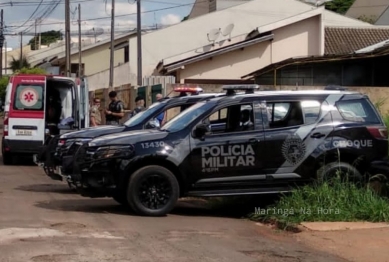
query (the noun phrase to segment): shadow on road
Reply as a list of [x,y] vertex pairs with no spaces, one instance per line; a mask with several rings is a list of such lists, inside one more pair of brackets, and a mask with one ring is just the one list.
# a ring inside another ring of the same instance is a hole
[[[178,202],[174,210],[170,214],[181,216],[194,216],[240,218],[245,217],[250,213],[255,212],[255,208],[262,208],[274,203],[277,197],[271,196],[262,196],[260,197],[244,197],[227,200],[220,198],[219,199],[216,205],[213,199],[183,199]],[[34,205],[40,208],[62,211],[67,211],[91,213],[108,213],[120,215],[136,215],[130,209],[118,204],[113,200],[109,198],[98,198],[94,199],[86,198],[85,199],[51,200],[53,201],[38,202]]]
[[32,184],[30,185],[26,185],[15,188],[15,190],[40,193],[52,193],[71,194],[77,194],[77,191],[74,189],[65,184]]
[[113,200],[109,198],[100,198],[96,199],[86,198],[80,199],[55,200],[38,202],[34,205],[38,207],[51,210],[64,211],[91,213],[108,213],[122,215],[129,215],[133,214],[130,210],[123,206],[117,203]]
[[[18,156],[13,158],[13,162],[11,166],[36,166],[36,165],[33,161],[32,157],[30,156]],[[0,156],[0,166],[4,166],[3,163],[3,158],[1,154]]]

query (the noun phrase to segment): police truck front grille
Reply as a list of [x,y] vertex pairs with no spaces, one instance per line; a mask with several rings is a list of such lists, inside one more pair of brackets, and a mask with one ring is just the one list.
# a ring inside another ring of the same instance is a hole
[[73,143],[69,148],[66,153],[66,155],[71,155],[75,154],[81,145],[77,144],[78,143]]

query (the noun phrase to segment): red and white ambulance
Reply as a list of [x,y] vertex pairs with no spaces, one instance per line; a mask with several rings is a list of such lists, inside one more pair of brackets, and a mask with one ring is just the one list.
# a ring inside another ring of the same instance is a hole
[[6,165],[12,164],[13,160],[20,155],[34,155],[38,154],[47,137],[51,135],[56,135],[84,128],[89,126],[89,97],[86,79],[72,78],[60,76],[46,75],[20,75],[11,76],[6,92],[4,112],[4,127],[2,141],[2,149],[3,163]]

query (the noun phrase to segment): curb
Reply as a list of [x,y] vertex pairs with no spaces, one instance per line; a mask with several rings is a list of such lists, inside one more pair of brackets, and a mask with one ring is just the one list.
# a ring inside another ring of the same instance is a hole
[[383,223],[361,222],[303,222],[302,224],[301,222],[301,227],[305,228],[306,230],[313,231],[336,231],[353,230],[368,229],[389,228],[389,223]]

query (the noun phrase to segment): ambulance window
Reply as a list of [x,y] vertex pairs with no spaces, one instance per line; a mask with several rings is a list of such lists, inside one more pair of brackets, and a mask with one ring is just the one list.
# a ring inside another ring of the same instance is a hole
[[16,87],[13,108],[16,110],[43,110],[43,86],[39,85],[27,85],[21,84]]

